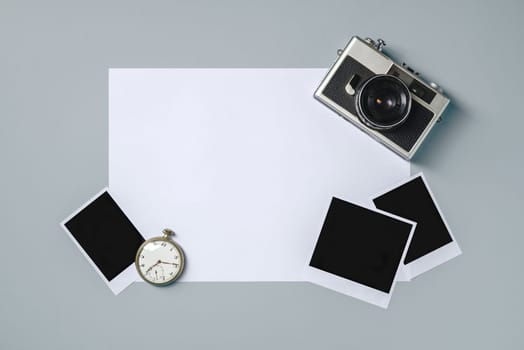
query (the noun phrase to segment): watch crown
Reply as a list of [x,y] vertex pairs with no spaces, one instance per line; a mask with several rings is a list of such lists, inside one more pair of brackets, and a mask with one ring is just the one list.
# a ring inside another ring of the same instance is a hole
[[168,228],[166,228],[162,230],[162,234],[163,233],[165,237],[167,237],[171,235],[175,235],[175,232],[172,230]]

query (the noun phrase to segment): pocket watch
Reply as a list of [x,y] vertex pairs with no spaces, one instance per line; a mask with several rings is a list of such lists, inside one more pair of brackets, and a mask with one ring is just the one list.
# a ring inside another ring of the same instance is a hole
[[181,274],[184,268],[184,255],[183,251],[179,245],[169,238],[175,233],[169,229],[163,229],[163,236],[156,237],[146,240],[138,249],[135,260],[135,265],[140,276],[147,282],[157,286],[167,285],[175,281]]

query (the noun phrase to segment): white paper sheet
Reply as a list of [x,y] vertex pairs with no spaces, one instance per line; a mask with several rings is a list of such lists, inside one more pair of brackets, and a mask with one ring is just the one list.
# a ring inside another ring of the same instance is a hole
[[326,205],[334,195],[373,208],[368,195],[409,176],[409,164],[313,99],[313,92],[325,74],[325,69],[111,69],[109,73],[109,187],[114,198],[145,237],[158,236],[163,227],[170,227],[178,233],[175,239],[183,248],[187,257],[186,271],[180,279],[187,281],[298,281],[322,226]]

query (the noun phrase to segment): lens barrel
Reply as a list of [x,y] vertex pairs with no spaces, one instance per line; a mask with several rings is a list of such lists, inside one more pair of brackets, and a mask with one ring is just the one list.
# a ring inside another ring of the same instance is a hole
[[391,129],[403,123],[407,118],[411,108],[411,97],[409,89],[403,81],[392,75],[380,74],[372,77],[363,83],[358,92],[356,98],[356,107],[357,113],[361,121],[368,126],[374,129],[383,130]]

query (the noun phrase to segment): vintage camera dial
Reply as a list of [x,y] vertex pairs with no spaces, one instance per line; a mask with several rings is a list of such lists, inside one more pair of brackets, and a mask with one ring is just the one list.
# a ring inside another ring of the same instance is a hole
[[444,92],[442,87],[437,84],[434,82],[430,82],[429,85],[434,89],[440,93],[443,93]]

